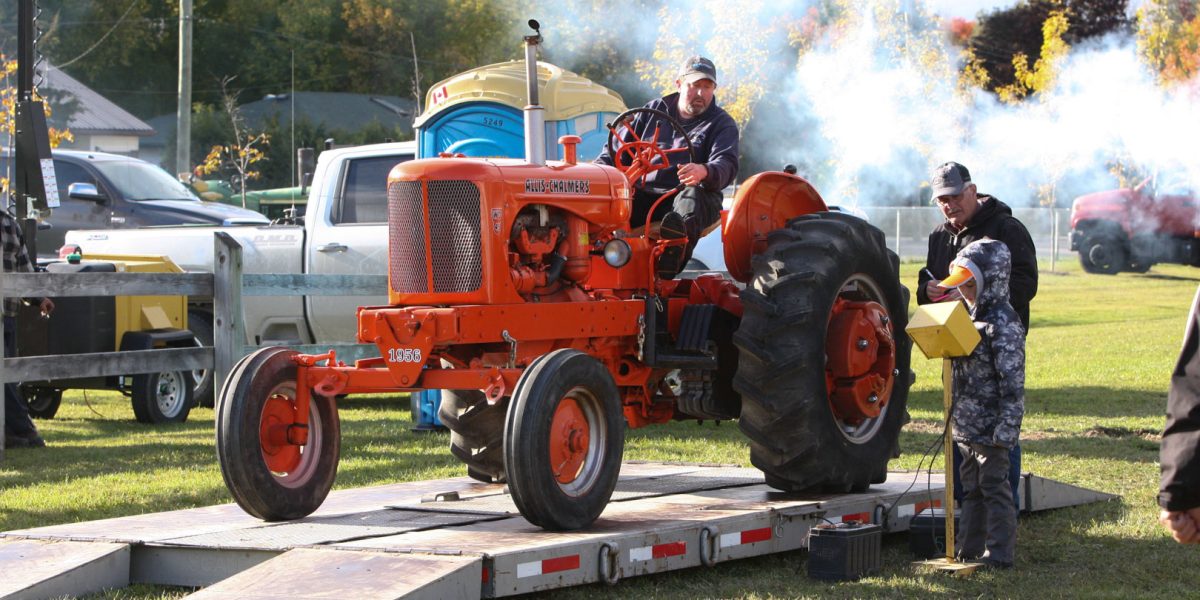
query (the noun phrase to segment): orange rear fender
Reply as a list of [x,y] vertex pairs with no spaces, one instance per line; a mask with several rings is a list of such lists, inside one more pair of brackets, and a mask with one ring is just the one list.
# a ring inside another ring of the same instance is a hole
[[806,214],[828,210],[827,206],[815,188],[806,179],[781,172],[763,172],[748,179],[738,190],[731,209],[725,214],[722,232],[722,238],[727,269],[735,280],[748,283],[752,277],[751,257],[766,250],[767,233],[783,228],[790,219]]

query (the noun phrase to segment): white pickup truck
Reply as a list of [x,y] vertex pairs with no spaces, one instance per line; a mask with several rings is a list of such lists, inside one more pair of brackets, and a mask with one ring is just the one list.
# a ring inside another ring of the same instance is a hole
[[[83,230],[67,232],[66,244],[79,246],[85,256],[90,253],[143,254],[166,255],[186,271],[213,272],[214,232],[225,231],[243,246],[243,272],[269,274],[385,274],[387,265],[387,213],[386,180],[393,165],[415,158],[416,142],[399,142],[326,150],[320,154],[314,172],[303,224],[229,227],[184,226],[118,230]],[[378,296],[246,297],[243,302],[247,343],[317,344],[355,342],[357,306],[386,304],[386,289],[380,289]],[[211,299],[190,299],[189,327],[205,345],[212,345]],[[212,392],[211,377],[198,371],[196,388],[198,401],[211,405]]]

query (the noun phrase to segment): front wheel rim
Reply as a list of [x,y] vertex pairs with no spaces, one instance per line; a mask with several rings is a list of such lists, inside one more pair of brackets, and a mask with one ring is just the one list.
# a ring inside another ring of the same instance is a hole
[[289,488],[301,488],[316,474],[324,434],[317,408],[316,397],[310,400],[307,439],[304,445],[291,444],[287,441],[288,429],[295,424],[295,382],[286,382],[276,386],[268,394],[260,415],[259,439],[262,460],[279,485]]
[[603,409],[598,398],[590,391],[581,387],[576,387],[566,393],[559,403],[551,420],[550,447],[551,474],[560,489],[568,495],[577,496],[584,494],[592,488],[601,475],[605,452],[603,442],[607,433],[603,417]]

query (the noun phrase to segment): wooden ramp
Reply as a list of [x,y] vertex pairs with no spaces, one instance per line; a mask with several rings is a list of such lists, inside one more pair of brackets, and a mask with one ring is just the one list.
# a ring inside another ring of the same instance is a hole
[[[232,504],[0,533],[0,571],[23,576],[0,581],[0,596],[53,597],[141,583],[204,587],[193,596],[200,598],[482,598],[499,597],[669,571],[807,547],[808,530],[819,523],[853,520],[878,524],[887,532],[907,531],[912,516],[927,506],[942,504],[943,480],[939,473],[890,473],[887,481],[859,494],[786,494],[767,487],[757,469],[625,462],[616,492],[601,518],[585,531],[545,532],[522,519],[502,485],[480,483],[465,477],[334,491],[319,511],[302,520],[270,524],[251,517]],[[1022,478],[1022,509],[1032,511],[1105,500],[1114,497],[1027,474]]]

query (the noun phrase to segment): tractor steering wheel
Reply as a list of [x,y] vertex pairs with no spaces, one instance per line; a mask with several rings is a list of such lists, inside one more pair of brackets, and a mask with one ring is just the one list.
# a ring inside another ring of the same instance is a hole
[[[650,173],[672,167],[668,155],[685,151],[688,153],[688,162],[695,162],[695,154],[690,140],[682,126],[677,120],[667,113],[654,109],[640,107],[625,111],[616,117],[608,126],[607,149],[615,167],[623,173],[631,184],[638,188],[645,188],[645,177]],[[659,126],[656,122],[652,135],[643,139],[632,127],[633,117],[639,113],[646,113],[652,119],[666,121],[685,142],[685,147],[666,149],[661,148],[658,144],[660,133]],[[618,134],[620,128],[624,128],[630,139]]]

